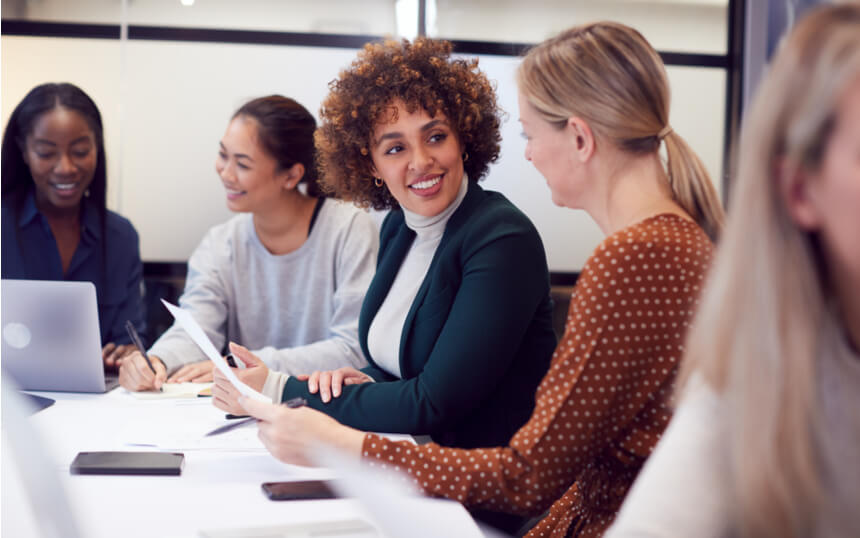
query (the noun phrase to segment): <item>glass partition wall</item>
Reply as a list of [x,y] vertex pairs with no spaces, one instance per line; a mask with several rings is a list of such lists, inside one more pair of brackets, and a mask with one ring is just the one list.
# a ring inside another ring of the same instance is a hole
[[508,114],[503,127],[502,155],[486,182],[486,187],[503,192],[533,219],[544,239],[554,276],[576,273],[601,236],[587,216],[553,206],[544,181],[523,157],[524,145],[518,124],[513,74],[523,50],[565,28],[594,20],[615,20],[637,28],[659,50],[667,64],[672,90],[671,125],[695,147],[721,190],[733,90],[734,52],[731,48],[733,0],[290,0],[4,0],[2,4],[2,120],[4,127],[11,110],[31,87],[47,81],[70,81],[80,86],[94,98],[104,115],[109,173],[109,206],[131,219],[140,234],[143,259],[148,262],[184,262],[209,227],[230,217],[213,164],[219,140],[233,111],[248,99],[273,92],[294,97],[315,114],[330,82],[365,42],[385,36],[413,37],[420,34],[454,41],[456,53],[479,58],[480,65],[497,84],[500,103]]

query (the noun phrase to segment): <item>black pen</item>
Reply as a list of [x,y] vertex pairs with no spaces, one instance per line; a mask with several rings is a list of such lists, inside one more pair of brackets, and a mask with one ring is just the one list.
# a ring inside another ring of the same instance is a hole
[[152,363],[132,322],[129,319],[126,323],[126,329],[134,345],[142,355],[153,374],[158,375]]
[[[234,422],[229,423],[219,427],[205,434],[205,436],[212,436],[227,432],[249,423],[258,421],[253,417],[250,417]],[[296,408],[301,407],[307,404],[307,401],[301,397],[296,397],[283,402],[283,404],[290,408]]]

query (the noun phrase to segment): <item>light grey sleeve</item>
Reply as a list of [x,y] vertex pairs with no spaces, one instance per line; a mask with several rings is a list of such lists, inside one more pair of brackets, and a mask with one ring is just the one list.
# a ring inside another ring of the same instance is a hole
[[346,366],[360,368],[368,365],[358,342],[358,318],[365,295],[374,274],[378,247],[378,231],[370,216],[364,212],[355,212],[352,217],[350,225],[345,228],[345,234],[335,262],[336,285],[332,300],[334,304],[334,311],[329,329],[329,338],[305,345],[284,349],[267,347],[254,351],[271,369],[291,375],[307,374],[317,370],[331,370]]
[[[189,259],[185,289],[179,301],[181,307],[190,312],[195,320],[205,332],[216,348],[220,350],[224,345],[230,300],[225,272],[229,266],[230,249],[223,237],[219,237],[217,231],[223,228],[218,227],[209,231]],[[165,365],[169,374],[186,364],[206,360],[206,356],[181,327],[175,322],[150,348],[149,353],[160,358]]]
[[637,537],[666,537],[685,536],[718,537],[728,535],[731,530],[728,526],[732,520],[730,512],[729,460],[725,414],[721,399],[707,386],[702,383],[689,392],[681,403],[664,434],[634,483],[613,525],[606,534],[606,538]]

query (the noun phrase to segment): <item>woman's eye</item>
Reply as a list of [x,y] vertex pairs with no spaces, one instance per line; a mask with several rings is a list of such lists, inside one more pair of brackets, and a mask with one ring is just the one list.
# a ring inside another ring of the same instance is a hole
[[526,140],[530,140],[530,136],[526,133],[525,132],[521,132],[520,134],[522,138]]
[[36,152],[37,157],[41,159],[50,159],[55,157],[55,153],[44,153]]
[[250,167],[247,165],[241,162],[237,162],[237,167],[243,170],[248,170]]
[[90,151],[91,150],[88,149],[84,150],[79,150],[73,151],[73,156],[77,158],[85,158],[89,156],[90,155]]
[[394,145],[396,146],[393,146],[387,150],[385,152],[386,155],[392,155],[398,153],[403,150],[403,147],[399,145]]
[[444,133],[438,133],[430,136],[429,141],[432,142],[439,142],[444,141],[447,137],[448,136]]

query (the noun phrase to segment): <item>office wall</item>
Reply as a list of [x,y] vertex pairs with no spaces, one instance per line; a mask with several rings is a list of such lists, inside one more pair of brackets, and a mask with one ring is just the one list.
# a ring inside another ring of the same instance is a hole
[[[329,81],[353,59],[356,51],[336,48],[145,41],[128,41],[2,36],[0,66],[3,124],[14,106],[32,86],[45,81],[71,80],[89,92],[100,106],[105,119],[109,175],[109,206],[130,218],[141,234],[142,257],[148,261],[185,261],[207,228],[230,217],[223,204],[223,191],[213,167],[217,146],[232,112],[247,99],[269,93],[281,93],[296,98],[315,114]],[[485,182],[486,187],[504,192],[533,219],[545,241],[552,271],[578,271],[602,235],[585,213],[554,207],[543,179],[523,157],[525,141],[520,136],[513,74],[519,59],[505,56],[481,56],[480,65],[498,85],[499,101],[508,114],[503,127],[502,155]],[[725,70],[715,68],[668,67],[673,93],[671,124],[700,154],[719,187],[724,136]],[[699,21],[705,28],[715,23],[711,17]]]

